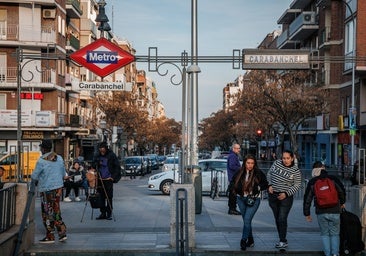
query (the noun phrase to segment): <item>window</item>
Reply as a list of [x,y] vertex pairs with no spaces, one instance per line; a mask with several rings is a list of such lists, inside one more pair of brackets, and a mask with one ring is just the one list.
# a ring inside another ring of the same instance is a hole
[[0,109],[6,109],[6,95],[4,94],[0,94]]

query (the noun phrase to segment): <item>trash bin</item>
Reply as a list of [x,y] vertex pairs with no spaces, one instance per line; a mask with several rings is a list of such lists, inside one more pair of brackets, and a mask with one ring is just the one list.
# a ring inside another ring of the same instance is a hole
[[186,182],[190,184],[193,184],[195,193],[195,214],[201,214],[202,208],[202,175],[200,166],[196,165],[190,165],[192,166],[188,166],[185,168]]

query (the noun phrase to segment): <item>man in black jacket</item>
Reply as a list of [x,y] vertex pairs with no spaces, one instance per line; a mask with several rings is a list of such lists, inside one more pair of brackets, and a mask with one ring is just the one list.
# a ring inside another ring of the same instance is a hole
[[97,190],[100,194],[103,202],[104,202],[104,206],[100,208],[101,214],[95,219],[100,220],[105,219],[112,220],[112,212],[113,206],[112,202],[113,196],[113,183],[117,183],[121,177],[121,169],[120,164],[117,157],[114,152],[109,149],[106,142],[99,143],[99,152],[95,156],[93,162],[94,167],[97,171],[98,179],[98,186]]
[[[327,256],[339,255],[339,249],[340,239],[339,235],[340,231],[340,216],[341,208],[344,208],[346,197],[345,189],[343,185],[340,180],[336,177],[328,174],[323,164],[319,161],[314,163],[312,173],[312,178],[307,185],[306,190],[304,195],[303,208],[303,213],[307,221],[310,222],[313,220],[310,214],[310,208],[314,197],[315,212],[316,212],[322,240],[324,253]],[[338,194],[339,202],[335,206],[325,207],[321,207],[317,204],[314,187],[317,180],[327,178],[333,181]]]

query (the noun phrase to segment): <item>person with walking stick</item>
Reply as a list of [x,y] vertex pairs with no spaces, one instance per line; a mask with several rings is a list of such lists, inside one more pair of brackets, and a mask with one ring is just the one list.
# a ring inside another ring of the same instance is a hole
[[112,202],[113,196],[113,183],[117,183],[121,177],[121,169],[120,164],[117,157],[114,152],[109,149],[106,142],[101,142],[98,148],[98,152],[95,156],[93,162],[94,168],[96,169],[97,173],[98,180],[97,184],[98,184],[97,190],[101,197],[103,202],[104,202],[100,208],[100,215],[95,219],[100,220],[104,219],[108,220],[112,220],[112,214],[113,206]]

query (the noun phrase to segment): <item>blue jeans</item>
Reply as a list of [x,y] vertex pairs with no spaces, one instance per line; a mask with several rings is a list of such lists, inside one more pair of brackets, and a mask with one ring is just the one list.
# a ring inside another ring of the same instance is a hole
[[336,255],[338,255],[339,251],[340,237],[339,239],[340,227],[340,214],[337,214],[325,213],[323,214],[318,214],[317,217],[321,235],[325,256]]
[[273,212],[276,224],[277,231],[279,236],[280,242],[287,242],[287,221],[288,215],[292,207],[293,203],[293,196],[288,197],[282,200],[277,199],[278,194],[274,193],[273,195],[269,193],[268,202],[269,200],[269,205]]
[[245,240],[249,237],[253,237],[252,230],[252,220],[255,214],[259,207],[261,199],[259,198],[256,199],[254,204],[253,206],[249,206],[245,205],[246,197],[237,196],[237,203],[242,216],[243,222],[244,222],[242,234],[242,239]]

